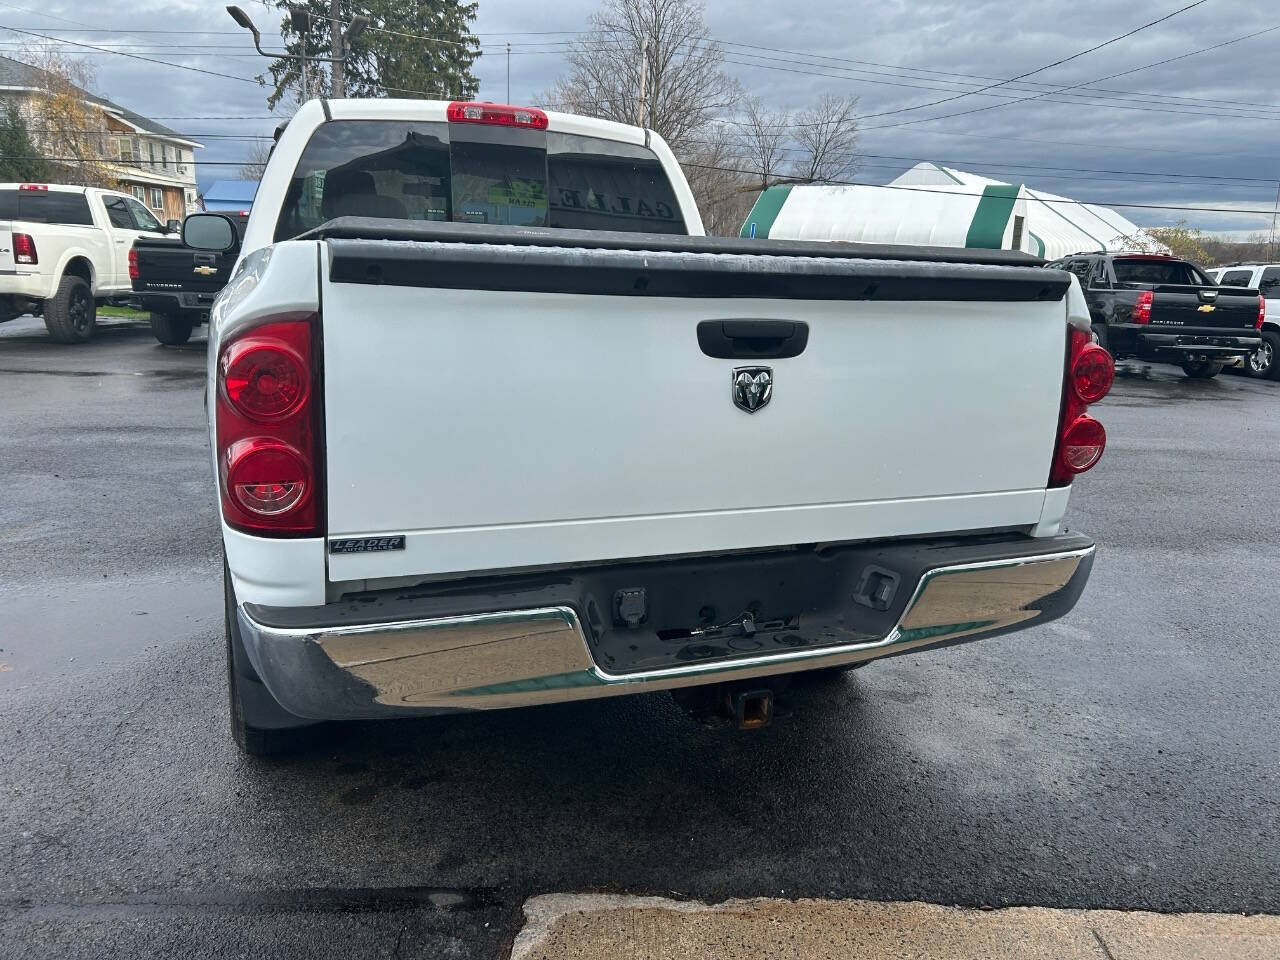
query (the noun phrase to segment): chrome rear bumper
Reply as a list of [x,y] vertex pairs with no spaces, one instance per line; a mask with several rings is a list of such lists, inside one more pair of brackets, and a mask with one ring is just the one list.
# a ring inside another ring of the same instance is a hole
[[596,662],[579,613],[569,604],[382,623],[290,627],[260,623],[243,605],[237,609],[241,636],[255,670],[280,704],[298,717],[317,720],[438,713],[518,707],[746,679],[843,665],[984,638],[1025,628],[1060,617],[1073,607],[1088,579],[1095,547],[1081,537],[1047,540],[1068,542],[1072,548],[936,567],[923,571],[894,626],[881,636],[853,642],[743,656],[623,674],[605,672]]

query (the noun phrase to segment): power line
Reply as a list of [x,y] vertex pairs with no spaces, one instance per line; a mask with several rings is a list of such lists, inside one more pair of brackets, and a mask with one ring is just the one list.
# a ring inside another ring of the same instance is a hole
[[0,6],[17,11],[34,15],[78,26],[89,26],[82,21],[73,20],[45,12],[22,7],[0,0]]
[[[814,59],[829,60],[843,59],[813,54],[705,38],[711,42],[728,46],[743,47],[787,54],[807,59],[796,60],[730,51],[735,56],[786,64],[841,70],[847,73],[866,74],[897,78],[893,81],[856,78],[858,82],[940,91],[955,90],[954,83],[988,80],[998,80],[997,84],[987,84],[983,89],[1004,84],[1012,88],[1016,81],[1012,79],[1003,80],[983,76],[905,67],[888,67],[892,69],[938,74],[959,79],[955,80],[936,80],[926,77],[910,77],[876,71],[842,67],[809,62]],[[1052,87],[1045,95],[1060,94],[1067,90],[1080,89],[1081,95],[1093,99],[1125,99],[1140,101],[1146,98],[1149,102],[1164,103],[1170,100],[1189,101],[1179,106],[1202,106],[1210,108],[1225,106],[1235,109],[1253,107],[1262,110],[1280,110],[1280,104],[1262,104],[1249,101],[1230,101],[1133,91],[1116,90],[1092,87],[1093,81],[1069,86],[1028,81],[1017,84],[1021,87]],[[951,88],[896,82],[903,80],[920,80],[932,83],[951,83]],[[816,71],[812,75],[831,77],[835,79],[856,79],[826,72]],[[569,52],[573,47],[566,47],[560,50],[538,51],[526,51],[526,53],[543,53],[552,54]],[[1226,43],[1254,37],[1280,28],[1273,27]],[[741,65],[757,66],[755,62],[729,61]],[[982,90],[966,90],[965,94],[979,94]],[[1190,56],[1204,51],[1198,50],[1181,56]],[[852,63],[870,63],[864,61],[846,60]],[[1167,61],[1159,61],[1146,66],[1154,66]],[[1003,96],[1006,94],[985,94],[993,96]],[[1147,68],[1145,66],[1129,72]]]
[[[927,122],[931,120],[963,115],[983,109],[1040,99],[1048,99],[1052,102],[1076,106],[1087,105],[1134,111],[1156,112],[1221,119],[1227,118],[1266,121],[1280,120],[1280,115],[1259,115],[1239,113],[1226,113],[1222,111],[1206,112],[1176,109],[1172,107],[1162,107],[1155,104],[1118,103],[1108,102],[1089,104],[1082,101],[1052,99],[1059,91],[1023,98],[1002,94],[987,93],[982,95],[1006,97],[1011,98],[1005,103],[990,105],[970,111],[891,124],[878,125],[864,128],[868,130],[886,129],[911,123]],[[819,71],[812,71],[724,58],[726,63],[763,69],[836,79],[853,79]],[[863,114],[852,118],[860,121],[872,117],[883,116],[884,112],[875,114]],[[981,90],[967,91],[963,96],[980,94]]]
[[260,85],[257,80],[204,69],[183,64],[179,64],[139,55],[110,50],[93,45],[51,36],[45,34],[5,25],[0,25],[0,29],[5,29],[12,32],[85,48],[104,51],[150,63],[173,67],[207,75]]
[[[1193,212],[1216,212],[1249,215],[1273,215],[1271,210],[1242,209],[1238,208],[1113,202],[1104,200],[1082,200],[1069,198],[1053,199],[1042,197],[1028,197],[1033,202],[1071,204],[1085,204],[1108,207],[1186,211]],[[863,186],[884,189],[909,190],[919,192],[981,198],[984,194],[940,189],[921,186],[894,184],[873,184],[849,180],[830,180],[811,184],[818,186]],[[683,166],[764,178],[762,171],[691,162],[686,162]],[[787,183],[786,178],[781,178],[782,183]]]
[[1019,75],[1008,81],[999,81],[972,92],[925,103],[873,114],[865,115],[861,119],[868,119],[902,113],[950,102],[1000,86],[1006,83],[1023,79],[1074,60],[1131,36],[1141,31],[1164,22],[1181,13],[1203,4],[1207,0],[1193,0],[1195,1],[1157,19],[1081,51]]
[[[1271,27],[1173,57],[1167,58],[1080,84],[1063,89],[1067,90],[1094,83],[1098,83],[1124,76],[1157,66],[1163,65],[1208,52],[1279,30],[1280,24]],[[967,115],[1009,104],[991,104],[983,107],[935,117],[875,126],[868,129],[888,129],[900,126]],[[1041,99],[1041,96],[1025,98],[1022,102]]]
[[[1008,167],[1016,169],[1032,169],[1050,171],[1058,170],[1076,173],[1112,174],[1183,179],[1203,179],[1257,183],[1270,185],[1276,183],[1278,178],[1242,177],[1229,175],[1176,173],[1171,172],[1096,168],[1085,168],[1057,165],[1032,164],[1003,161],[968,160],[900,155],[885,155],[858,151],[855,156],[875,159],[942,163],[959,167],[979,166],[992,167]],[[782,148],[787,152],[795,152],[798,148]],[[691,142],[706,143],[711,142],[695,140]]]

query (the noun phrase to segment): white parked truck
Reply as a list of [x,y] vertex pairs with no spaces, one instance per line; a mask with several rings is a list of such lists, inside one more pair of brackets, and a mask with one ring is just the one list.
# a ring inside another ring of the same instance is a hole
[[[225,550],[227,637],[233,733],[244,750],[277,751],[298,726],[333,719],[428,715],[682,688],[713,690],[742,727],[768,721],[774,691],[796,672],[847,669],[870,660],[1024,629],[1068,612],[1092,568],[1093,542],[1062,527],[1073,476],[1098,462],[1106,434],[1084,410],[1111,386],[1111,357],[1091,342],[1088,310],[1074,278],[1020,252],[708,238],[674,156],[656,133],[610,122],[494,104],[342,99],[306,103],[281,136],[267,166],[232,278],[212,308],[208,406]],[[230,220],[202,213],[185,221],[187,244],[215,252],[238,245]]]
[[41,183],[0,183],[0,323],[28,313],[41,314],[51,337],[62,344],[89,340],[95,331],[97,303],[131,294],[130,253],[134,240],[141,236],[169,235],[178,229],[176,220],[162,225],[141,202],[129,195],[101,189]]

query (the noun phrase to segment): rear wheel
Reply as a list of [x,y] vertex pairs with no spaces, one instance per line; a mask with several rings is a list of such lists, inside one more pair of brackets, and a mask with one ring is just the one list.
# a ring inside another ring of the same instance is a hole
[[1220,362],[1206,361],[1186,361],[1181,365],[1187,377],[1194,379],[1210,379],[1218,375],[1222,370],[1224,365]]
[[89,283],[79,276],[69,274],[62,277],[54,296],[46,302],[43,313],[46,327],[52,339],[60,343],[75,343],[87,341],[93,336],[96,324],[96,306]]
[[230,723],[232,735],[241,752],[250,756],[262,758],[280,757],[295,751],[305,742],[306,730],[313,722],[291,715],[275,700],[253,668],[242,641],[236,611],[237,606],[232,585],[224,563],[224,600]]
[[181,345],[187,343],[190,338],[193,328],[193,322],[189,319],[173,313],[150,312],[150,324],[154,335],[161,344],[170,345]]
[[1270,330],[1266,330],[1262,332],[1262,343],[1246,360],[1245,369],[1251,376],[1263,379],[1280,379],[1280,333]]

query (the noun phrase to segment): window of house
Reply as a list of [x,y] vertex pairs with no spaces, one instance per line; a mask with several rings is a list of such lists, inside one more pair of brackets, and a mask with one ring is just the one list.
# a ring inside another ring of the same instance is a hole
[[162,144],[160,148],[161,152],[161,163],[163,168],[167,169],[169,165],[169,149],[167,145]]
[[154,187],[150,189],[150,206],[154,209],[163,211],[164,206],[163,192],[160,188]]
[[146,198],[145,193],[145,188],[139,185],[131,185],[130,190],[133,196],[140,201],[145,201]]

